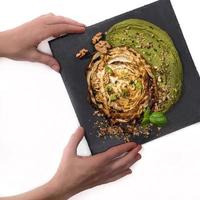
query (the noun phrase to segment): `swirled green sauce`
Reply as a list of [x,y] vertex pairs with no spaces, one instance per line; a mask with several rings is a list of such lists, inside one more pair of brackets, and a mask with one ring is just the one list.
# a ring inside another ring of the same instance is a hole
[[170,36],[163,30],[157,26],[149,22],[139,19],[128,19],[116,24],[109,29],[106,35],[106,40],[114,47],[123,46],[127,46],[133,48],[141,54],[153,69],[158,88],[158,111],[165,112],[171,108],[171,106],[177,102],[180,97],[182,89],[183,74],[181,61],[180,60],[179,55]]

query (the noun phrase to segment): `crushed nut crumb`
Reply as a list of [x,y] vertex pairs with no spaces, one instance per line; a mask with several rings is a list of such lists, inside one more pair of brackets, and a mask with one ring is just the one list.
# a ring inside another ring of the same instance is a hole
[[79,58],[80,59],[84,57],[88,52],[88,50],[84,48],[82,49],[76,54],[76,58]]

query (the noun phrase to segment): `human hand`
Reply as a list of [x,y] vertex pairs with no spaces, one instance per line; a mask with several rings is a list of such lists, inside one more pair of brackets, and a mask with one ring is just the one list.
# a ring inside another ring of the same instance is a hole
[[23,60],[35,62],[39,62],[50,66],[53,70],[59,71],[60,67],[58,62],[50,55],[40,52],[37,48],[40,42],[49,37],[52,36],[56,37],[62,34],[69,33],[80,33],[85,30],[85,26],[78,22],[71,19],[60,16],[55,15],[50,13],[51,14],[44,15],[13,29],[1,32],[0,33],[0,56],[10,58],[16,60]]
[[110,149],[105,152],[92,156],[78,156],[76,151],[79,143],[82,139],[84,134],[84,130],[80,126],[76,131],[71,137],[69,142],[64,151],[62,159],[58,169],[55,175],[49,183],[49,186],[53,192],[57,199],[66,199],[84,190],[103,184],[117,180],[129,174],[132,172],[130,168],[133,164],[141,158],[141,156],[138,152],[141,150],[141,146],[136,144],[132,142],[124,144],[114,147]]

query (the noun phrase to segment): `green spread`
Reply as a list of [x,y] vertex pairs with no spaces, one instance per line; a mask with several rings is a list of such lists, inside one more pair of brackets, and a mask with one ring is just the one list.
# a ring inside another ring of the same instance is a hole
[[157,81],[158,93],[158,106],[157,110],[161,112],[166,112],[171,106],[177,102],[181,94],[183,77],[182,66],[178,53],[171,39],[168,34],[157,26],[149,22],[143,20],[137,19],[129,19],[116,24],[109,29],[106,35],[106,39],[112,47],[118,47],[125,46],[133,48],[144,57],[147,62],[151,65],[153,69],[154,75]]

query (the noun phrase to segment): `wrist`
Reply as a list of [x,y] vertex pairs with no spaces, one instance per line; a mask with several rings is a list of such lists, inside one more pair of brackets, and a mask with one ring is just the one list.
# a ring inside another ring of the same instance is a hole
[[46,185],[45,187],[47,188],[49,194],[51,195],[52,199],[63,200],[65,200],[71,198],[72,196],[76,194],[70,187],[66,187],[66,184],[65,187],[63,183],[63,185],[59,184],[59,181],[57,181],[56,177],[53,177]]
[[16,35],[10,30],[6,31],[0,32],[0,57],[5,57],[9,58],[14,59],[16,54],[18,53],[18,49],[15,47],[17,47],[16,42]]
[[0,57],[5,57],[6,52],[5,51],[5,47],[6,49],[5,44],[5,38],[6,40],[5,36],[5,32],[0,32]]

